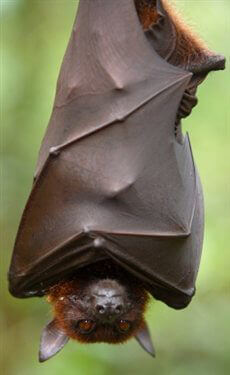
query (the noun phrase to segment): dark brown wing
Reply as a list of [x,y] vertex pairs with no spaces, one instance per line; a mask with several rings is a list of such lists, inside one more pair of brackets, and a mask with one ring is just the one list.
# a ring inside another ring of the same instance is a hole
[[[199,263],[203,235],[201,189],[191,153],[188,135],[180,145],[174,135],[174,126],[180,101],[192,75],[167,63],[152,48],[145,37],[135,11],[133,0],[110,2],[102,0],[82,0],[61,70],[53,112],[40,152],[33,188],[25,209],[16,240],[9,276],[11,293],[19,297],[42,295],[47,287],[79,267],[106,257],[111,257],[144,280],[154,295],[174,307],[184,307],[192,296]],[[172,294],[180,296],[173,301]]]

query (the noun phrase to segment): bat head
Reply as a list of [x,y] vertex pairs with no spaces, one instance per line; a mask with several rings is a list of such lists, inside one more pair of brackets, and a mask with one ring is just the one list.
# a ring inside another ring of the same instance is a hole
[[135,337],[146,351],[154,356],[154,351],[146,323],[143,316],[149,299],[148,294],[139,281],[129,275],[124,271],[120,269],[119,276],[117,267],[114,274],[114,267],[108,267],[107,272],[103,272],[104,263],[99,262],[97,265],[87,267],[80,271],[77,276],[72,279],[60,283],[49,290],[47,299],[52,304],[54,312],[54,320],[46,326],[42,334],[40,350],[40,361],[45,361],[61,350],[70,338],[82,343],[94,343],[103,342],[116,344],[125,342],[130,338]]

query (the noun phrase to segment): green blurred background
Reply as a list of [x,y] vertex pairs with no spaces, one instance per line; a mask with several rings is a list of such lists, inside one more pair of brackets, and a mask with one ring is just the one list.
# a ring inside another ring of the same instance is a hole
[[[75,0],[1,0],[2,32],[1,38],[3,51],[1,63],[2,93],[2,134],[1,147],[3,164],[1,170],[2,183],[1,252],[1,368],[4,375],[32,375],[42,374],[69,375],[73,374],[86,375],[146,374],[175,375],[217,375],[230,373],[230,257],[230,130],[229,126],[230,114],[230,77],[228,67],[226,71],[211,74],[199,90],[200,103],[188,120],[184,121],[184,129],[189,130],[194,154],[203,182],[206,206],[206,228],[204,250],[197,285],[197,293],[192,303],[186,310],[174,311],[162,303],[153,301],[147,315],[157,350],[157,359],[153,360],[139,348],[135,340],[120,346],[99,345],[85,346],[72,342],[56,357],[44,364],[39,364],[37,359],[40,331],[50,317],[49,307],[42,298],[19,300],[10,296],[7,290],[6,274],[20,217],[31,187],[34,168],[40,143],[49,119],[52,107],[57,76],[74,19],[77,4]],[[175,0],[176,4],[188,21],[208,43],[211,48],[225,55],[228,59],[230,52],[230,0]]]

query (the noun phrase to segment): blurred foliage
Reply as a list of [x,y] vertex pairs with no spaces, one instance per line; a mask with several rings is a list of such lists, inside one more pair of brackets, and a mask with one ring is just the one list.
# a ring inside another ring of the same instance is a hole
[[[203,182],[206,205],[206,229],[204,250],[197,285],[197,293],[191,305],[185,311],[175,311],[159,302],[153,302],[147,315],[157,350],[157,359],[153,360],[139,348],[134,340],[124,346],[94,345],[85,346],[72,342],[55,358],[44,364],[37,363],[37,354],[40,332],[50,315],[48,307],[43,299],[18,300],[10,296],[7,290],[6,274],[20,217],[31,187],[34,167],[40,143],[50,115],[55,91],[56,79],[74,19],[76,7],[76,0],[1,0],[2,29],[1,90],[2,95],[1,168],[1,206],[2,210],[1,223],[1,243],[3,247],[1,254],[1,373],[5,375],[32,375],[42,374],[69,375],[73,374],[86,375],[146,374],[177,375],[226,375],[230,373],[230,271],[229,243],[230,239],[230,130],[229,126],[230,102],[230,77],[228,67],[226,71],[211,74],[199,90],[200,105],[184,123],[184,129],[189,130],[195,157]],[[175,0],[176,4],[189,22],[208,43],[211,48],[229,57],[230,51],[229,37],[230,33],[229,19],[230,9],[230,0],[190,0]]]

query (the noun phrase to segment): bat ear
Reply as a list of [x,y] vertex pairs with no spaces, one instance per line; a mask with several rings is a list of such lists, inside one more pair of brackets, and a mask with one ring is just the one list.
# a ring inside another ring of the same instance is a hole
[[145,322],[141,329],[138,332],[135,337],[138,342],[144,350],[150,354],[151,356],[155,357],[156,355],[155,351],[150,334],[147,324]]
[[53,320],[45,327],[42,333],[41,337],[39,353],[39,362],[43,362],[47,360],[59,352],[65,345],[68,341],[69,339],[63,332],[58,329],[55,320]]

